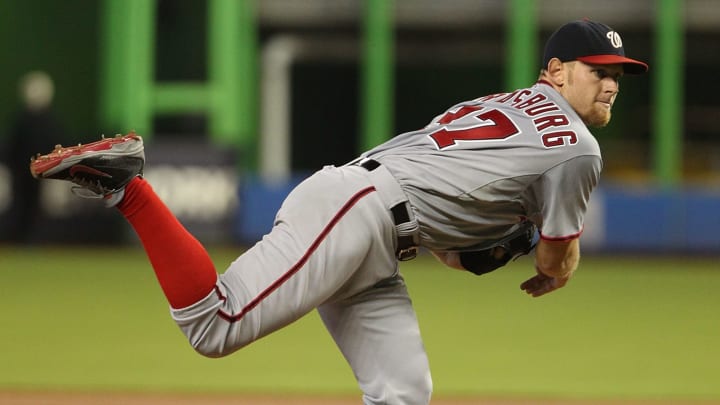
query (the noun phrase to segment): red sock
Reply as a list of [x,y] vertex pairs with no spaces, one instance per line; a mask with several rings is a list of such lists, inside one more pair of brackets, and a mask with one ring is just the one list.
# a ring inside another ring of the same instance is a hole
[[216,270],[207,252],[200,242],[187,231],[155,193],[149,183],[137,176],[126,186],[124,198],[117,207],[134,228],[144,247],[163,291],[171,307],[178,309],[186,307],[197,302],[208,295],[214,288],[217,278]]

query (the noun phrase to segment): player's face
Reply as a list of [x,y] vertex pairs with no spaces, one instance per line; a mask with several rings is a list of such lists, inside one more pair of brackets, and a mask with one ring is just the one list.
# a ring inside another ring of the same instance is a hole
[[623,68],[621,64],[605,65],[591,65],[577,61],[566,63],[567,71],[566,80],[560,91],[588,127],[604,127],[610,120],[612,106],[619,91],[619,80],[623,73]]

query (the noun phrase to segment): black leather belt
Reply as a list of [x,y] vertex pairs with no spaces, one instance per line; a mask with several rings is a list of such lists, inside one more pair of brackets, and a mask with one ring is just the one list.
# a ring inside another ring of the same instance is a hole
[[[397,236],[397,246],[396,255],[398,260],[405,261],[413,259],[417,256],[418,248],[415,244],[413,235]],[[408,211],[409,208],[406,202],[401,202],[390,208],[391,213],[396,227],[402,224],[410,222],[410,214]],[[359,163],[359,165],[368,171],[372,171],[376,169],[380,166],[380,163],[372,159],[366,159]]]

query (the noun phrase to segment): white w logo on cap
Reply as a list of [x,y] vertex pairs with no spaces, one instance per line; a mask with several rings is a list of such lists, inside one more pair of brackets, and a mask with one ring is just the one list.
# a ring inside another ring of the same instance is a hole
[[607,37],[610,41],[611,45],[615,48],[621,48],[622,46],[622,41],[620,36],[617,32],[613,31],[609,31],[606,35]]

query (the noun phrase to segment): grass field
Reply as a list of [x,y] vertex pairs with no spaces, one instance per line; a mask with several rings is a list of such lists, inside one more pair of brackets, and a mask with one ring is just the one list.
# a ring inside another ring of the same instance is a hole
[[[718,258],[624,257],[585,257],[574,280],[564,289],[537,300],[524,295],[517,285],[531,274],[531,259],[525,257],[498,272],[479,277],[442,268],[427,256],[401,265],[419,317],[433,372],[435,397],[557,398],[562,399],[660,399],[672,402],[696,400],[720,401],[720,267]],[[168,315],[168,308],[142,251],[137,248],[17,247],[0,246],[0,304],[2,308],[0,339],[0,391],[164,392],[234,394],[359,395],[352,375],[315,313],[235,354],[221,359],[207,359],[195,354]],[[220,270],[224,268],[238,253],[225,248],[210,250]]]

